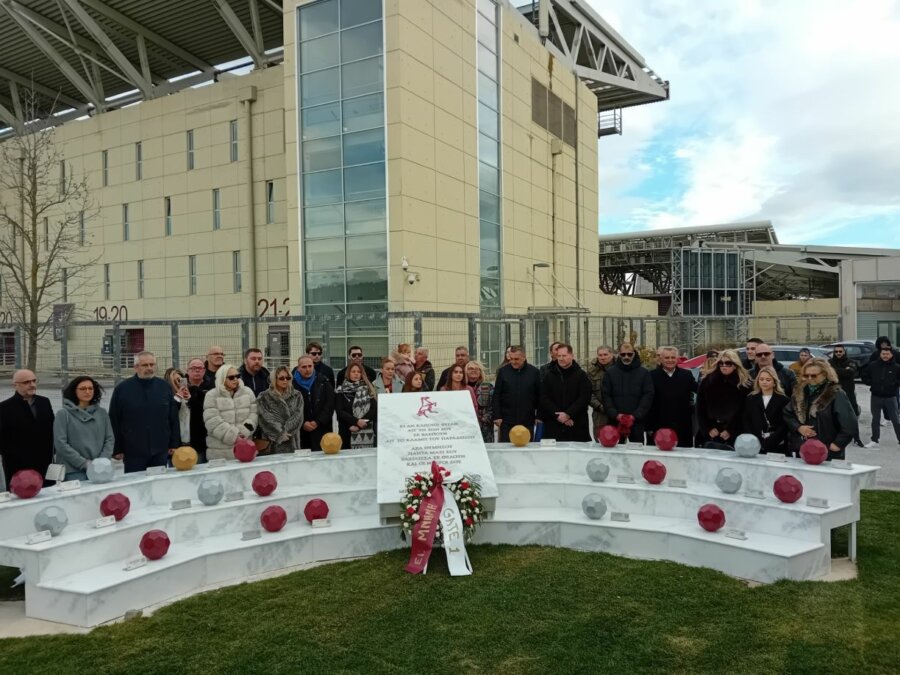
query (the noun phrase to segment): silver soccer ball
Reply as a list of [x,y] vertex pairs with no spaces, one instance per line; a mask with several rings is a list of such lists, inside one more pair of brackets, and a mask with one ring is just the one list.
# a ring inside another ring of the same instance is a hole
[[742,475],[735,469],[728,467],[724,467],[719,470],[715,478],[715,484],[721,491],[727,494],[733,494],[739,491],[742,484]]
[[224,496],[225,491],[222,483],[218,480],[214,478],[206,478],[201,481],[197,492],[198,498],[204,505],[211,506],[220,502]]
[[107,483],[112,481],[114,477],[114,468],[111,460],[107,458],[98,458],[91,461],[87,468],[87,477],[90,482],[97,483]]
[[758,438],[752,434],[740,434],[735,441],[735,452],[739,457],[750,458],[757,456],[760,450],[760,443]]
[[599,482],[605,481],[609,474],[610,468],[608,464],[597,458],[593,458],[587,463],[586,470],[587,474],[592,481]]
[[48,506],[37,513],[34,518],[34,525],[37,531],[47,530],[55,537],[61,533],[68,523],[68,517],[65,511],[59,506]]
[[582,508],[584,512],[589,518],[597,520],[602,518],[605,514],[607,510],[607,505],[605,500],[600,494],[587,494],[582,501]]

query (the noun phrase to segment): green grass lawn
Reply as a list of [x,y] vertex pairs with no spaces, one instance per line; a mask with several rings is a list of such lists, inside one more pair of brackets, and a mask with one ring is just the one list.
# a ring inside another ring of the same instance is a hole
[[639,562],[607,555],[537,547],[481,546],[469,550],[476,574],[465,578],[449,578],[440,551],[434,556],[428,576],[415,578],[401,571],[408,553],[401,550],[363,560],[336,564],[201,595],[164,608],[151,617],[100,628],[87,635],[0,640],[0,673],[66,674],[71,673],[376,673],[461,672],[512,673],[580,672],[897,673],[900,667],[900,492],[864,492],[859,537],[859,579],[847,583],[785,582],[752,588],[720,573],[663,562]]

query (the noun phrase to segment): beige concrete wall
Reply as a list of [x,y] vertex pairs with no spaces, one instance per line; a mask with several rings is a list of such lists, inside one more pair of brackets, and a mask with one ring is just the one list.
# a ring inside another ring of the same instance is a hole
[[658,318],[658,301],[625,296],[597,293],[597,312],[605,316],[642,317],[642,316]]

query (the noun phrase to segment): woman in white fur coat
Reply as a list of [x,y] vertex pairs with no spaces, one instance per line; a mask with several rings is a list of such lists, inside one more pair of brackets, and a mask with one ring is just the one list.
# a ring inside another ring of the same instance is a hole
[[257,425],[257,403],[253,392],[242,383],[238,369],[228,364],[224,364],[217,370],[215,380],[216,386],[206,394],[203,409],[203,419],[207,432],[208,459],[227,458],[233,457],[233,447],[239,437],[252,438]]

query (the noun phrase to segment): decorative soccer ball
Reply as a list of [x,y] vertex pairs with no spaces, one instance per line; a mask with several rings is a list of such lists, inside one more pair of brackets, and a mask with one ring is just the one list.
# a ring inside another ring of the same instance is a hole
[[251,462],[256,458],[257,450],[255,443],[251,440],[240,437],[235,443],[233,453],[236,459],[244,463]]
[[197,493],[199,499],[204,505],[209,506],[215,505],[221,501],[225,492],[223,484],[218,480],[214,478],[204,478],[199,485]]
[[90,482],[97,483],[107,483],[112,481],[114,477],[114,468],[111,460],[107,458],[98,458],[91,461],[86,470],[87,477]]
[[604,516],[607,510],[607,505],[605,500],[601,495],[592,493],[585,496],[582,502],[582,508],[585,514],[591,519],[598,520]]
[[610,472],[610,466],[598,458],[594,458],[587,463],[586,470],[587,474],[592,481],[599,482],[605,481]]
[[674,430],[667,428],[663,428],[656,431],[654,435],[654,442],[658,449],[665,451],[671,451],[677,444],[678,440],[677,435]]
[[773,490],[776,497],[781,501],[785,503],[793,503],[799,500],[803,493],[803,487],[801,482],[793,476],[789,475],[781,475],[774,483]]
[[197,464],[198,458],[197,452],[191,446],[181,446],[175,450],[172,456],[172,463],[175,468],[180,471],[186,471],[191,469]]
[[807,439],[800,447],[800,456],[807,464],[814,465],[820,464],[826,460],[828,456],[828,449],[824,443],[817,439]]
[[312,522],[314,520],[320,520],[328,517],[329,508],[326,502],[321,499],[316,498],[309,501],[304,508],[304,515],[308,522]]
[[261,471],[254,476],[251,486],[254,491],[260,496],[264,497],[273,493],[277,487],[277,480],[274,474],[270,471]]
[[59,506],[48,506],[37,513],[34,518],[34,524],[37,531],[48,530],[53,537],[57,536],[61,533],[68,523],[68,517],[65,511]]
[[726,521],[724,511],[718,506],[714,504],[704,504],[698,511],[697,515],[700,526],[704,529],[710,532],[715,532],[722,528]]
[[598,440],[603,447],[612,448],[619,444],[620,438],[619,432],[616,426],[610,425],[602,426],[598,433]]
[[750,458],[757,456],[760,450],[760,443],[758,438],[752,434],[741,434],[736,438],[734,448],[735,452],[739,457]]
[[43,485],[43,479],[38,471],[31,469],[24,469],[15,473],[10,481],[9,487],[11,492],[22,499],[28,499],[34,497],[40,492]]
[[260,517],[260,522],[263,528],[270,532],[277,532],[283,528],[287,521],[287,514],[281,506],[273,505],[266,508],[262,513]]
[[155,529],[147,532],[142,536],[139,547],[142,554],[150,560],[156,560],[162,558],[167,552],[170,546],[170,541],[168,536],[163,530]]
[[724,467],[719,470],[715,478],[715,484],[721,491],[727,494],[734,494],[739,490],[742,484],[742,475],[735,469],[728,467]]
[[524,447],[531,441],[531,435],[528,429],[522,425],[516,425],[510,429],[509,436],[510,442],[517,447]]
[[649,483],[654,484],[658,484],[662,483],[666,476],[667,471],[665,465],[658,461],[654,460],[648,460],[643,465],[641,473],[645,480]]
[[113,493],[105,497],[101,502],[100,507],[100,511],[103,516],[113,515],[116,521],[122,520],[128,513],[130,509],[130,501],[128,497],[121,493]]
[[336,454],[340,452],[343,442],[340,434],[334,432],[330,432],[323,435],[320,444],[322,451],[326,454]]

